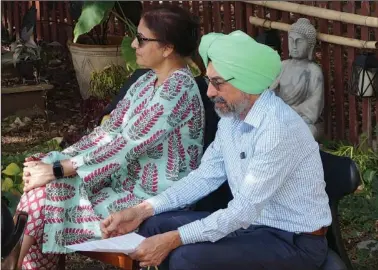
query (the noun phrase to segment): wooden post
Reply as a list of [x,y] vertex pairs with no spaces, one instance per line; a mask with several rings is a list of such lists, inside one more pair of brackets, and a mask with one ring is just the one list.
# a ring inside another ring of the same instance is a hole
[[[362,131],[367,134],[368,138],[369,145],[373,144],[372,143],[372,113],[371,98],[363,98],[362,103]],[[361,11],[362,15],[366,15],[368,16],[370,12],[370,8],[369,7],[370,3],[362,0],[361,5]],[[361,26],[361,38],[365,40],[369,40],[369,30],[367,26]]]
[[[282,45],[282,56],[283,60],[288,59],[289,57],[288,40],[288,33],[286,32],[284,32],[282,42],[283,40],[281,47]],[[290,24],[290,16],[289,12],[284,12],[283,10],[282,15],[282,22]]]
[[13,35],[13,16],[12,5],[15,3],[11,2],[5,2],[5,5],[7,13],[7,27],[9,34],[10,37],[14,36]]
[[48,42],[50,42],[51,41],[49,27],[49,12],[47,4],[48,3],[44,1],[40,1],[42,2],[42,6],[40,3],[40,7],[41,11],[40,14],[42,14],[42,22],[43,30],[42,39]]
[[246,19],[245,15],[246,5],[245,3],[239,1],[235,1],[235,25],[236,29],[241,30],[245,32],[247,32],[246,27]]
[[[359,126],[358,125],[358,105],[356,101],[356,96],[349,93],[349,140],[353,145],[358,143]],[[355,58],[355,48],[349,46],[347,50],[347,54],[348,78],[350,79],[352,75],[352,65]],[[348,24],[347,29],[347,36],[351,38],[355,38],[355,26],[352,24]],[[347,8],[349,13],[355,13],[355,1],[348,1]]]
[[58,8],[58,2],[54,2],[54,5],[52,10],[51,11],[51,23],[50,27],[51,33],[51,41],[58,41],[57,34],[57,29],[63,26],[61,24],[57,25],[56,9]]
[[[344,130],[345,126],[344,103],[344,93],[345,89],[343,84],[344,78],[344,72],[343,65],[344,67],[343,58],[343,51],[341,45],[333,45],[334,67],[334,80],[333,84],[335,93],[335,103],[336,111],[335,118],[334,122],[336,127],[336,138],[339,140],[343,140],[345,137],[345,132]],[[341,23],[337,21],[333,21],[333,34],[335,35],[342,36]],[[331,8],[334,10],[341,11],[341,1],[331,1]]]
[[221,22],[220,5],[220,3],[218,2],[212,2],[212,13],[214,22],[213,31],[216,32],[220,32],[222,31]]
[[207,1],[203,1],[202,4],[203,5],[202,12],[204,28],[204,34],[205,34],[209,33],[212,29],[211,23],[210,21],[211,15],[211,11],[209,9],[209,2]]
[[20,2],[15,1],[14,4],[14,23],[16,35],[16,39],[20,38],[19,37],[20,29],[20,25],[23,13],[20,17],[19,6]]
[[225,34],[229,34],[232,31],[231,12],[230,2],[228,1],[223,1],[223,10],[224,14],[223,19],[223,31]]
[[256,26],[253,25],[249,23],[249,18],[254,15],[254,7],[253,5],[248,3],[247,5],[246,3],[246,26],[247,24],[246,28],[247,32],[250,36],[255,37],[256,35]]
[[36,15],[36,26],[37,40],[41,40],[42,39],[42,35],[41,18],[41,8],[40,1],[35,1]]
[[[375,136],[376,144],[376,148],[378,145],[378,98],[376,95],[375,112],[375,126],[373,127],[375,132],[376,138]],[[376,1],[375,3],[375,9],[373,14],[373,18],[374,17],[378,18],[378,5]],[[377,40],[378,38],[378,28],[376,28],[375,31],[375,36]],[[378,50],[376,50],[376,56],[378,59]],[[377,88],[376,90],[378,90]]]
[[67,41],[67,31],[70,31],[67,29],[71,29],[71,28],[66,26],[65,22],[64,7],[64,3],[61,1],[57,2],[57,3],[59,15],[59,20],[58,18],[59,23],[58,30],[59,36],[58,34],[59,39],[59,43],[65,46]]
[[[332,103],[332,97],[330,89],[330,84],[329,80],[330,72],[330,60],[325,57],[329,55],[329,44],[321,41],[321,63],[323,72],[324,80],[324,108],[323,112],[324,122],[324,134],[327,139],[332,139],[332,107],[331,109]],[[328,21],[324,19],[319,19],[319,30],[323,33],[328,33]],[[320,7],[327,8],[328,2],[324,1],[319,2]]]

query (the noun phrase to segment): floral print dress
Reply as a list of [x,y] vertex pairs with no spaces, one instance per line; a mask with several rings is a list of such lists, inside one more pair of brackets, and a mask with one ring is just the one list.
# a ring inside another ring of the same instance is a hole
[[43,209],[44,225],[42,240],[43,253],[66,253],[71,251],[63,246],[84,242],[101,236],[99,222],[113,212],[133,206],[152,196],[162,192],[198,166],[202,154],[204,119],[204,110],[199,90],[190,71],[185,68],[176,71],[161,85],[155,88],[156,75],[153,71],[149,71],[131,86],[124,98],[120,101],[108,120],[102,125],[73,145],[61,152],[51,152],[41,160],[47,163],[70,158],[77,170],[77,176],[55,180],[46,186],[46,196]]

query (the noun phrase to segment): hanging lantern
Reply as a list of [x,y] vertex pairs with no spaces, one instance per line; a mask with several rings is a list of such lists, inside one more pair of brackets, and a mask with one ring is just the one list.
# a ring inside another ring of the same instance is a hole
[[376,95],[378,96],[378,60],[373,53],[363,53],[365,54],[358,55],[355,59],[352,66],[352,74],[350,84],[350,94],[357,95],[361,97],[370,97]]

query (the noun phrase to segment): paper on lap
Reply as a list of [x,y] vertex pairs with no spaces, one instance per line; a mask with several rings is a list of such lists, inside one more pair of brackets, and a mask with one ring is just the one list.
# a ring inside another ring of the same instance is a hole
[[134,252],[138,246],[145,238],[145,237],[135,233],[130,233],[128,234],[111,238],[99,240],[89,241],[84,243],[71,245],[68,245],[65,247],[76,251],[106,252],[121,253],[128,254]]

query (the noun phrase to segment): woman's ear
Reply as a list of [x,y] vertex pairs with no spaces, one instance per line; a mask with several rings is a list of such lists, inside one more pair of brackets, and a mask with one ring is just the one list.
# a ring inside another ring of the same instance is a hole
[[166,45],[164,48],[163,57],[167,58],[168,57],[172,54],[174,50],[174,46],[172,45]]

